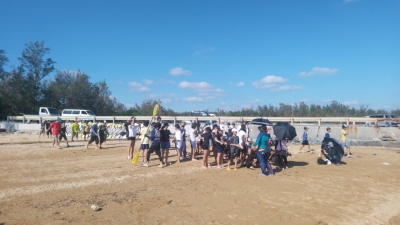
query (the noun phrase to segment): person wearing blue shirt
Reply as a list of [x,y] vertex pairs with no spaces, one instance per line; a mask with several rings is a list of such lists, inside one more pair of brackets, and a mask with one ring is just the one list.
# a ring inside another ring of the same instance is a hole
[[304,131],[302,137],[302,145],[299,150],[299,154],[300,152],[301,154],[303,147],[307,145],[308,147],[308,149],[310,153],[314,153],[314,151],[312,150],[308,141],[310,138],[308,136],[308,132],[307,134],[308,128],[309,127],[304,127]]
[[87,146],[93,142],[95,142],[96,146],[96,149],[99,149],[98,142],[99,144],[98,131],[98,125],[97,127],[98,122],[96,122],[98,121],[94,122],[90,130],[90,139],[86,146],[86,149],[89,147]]
[[150,136],[146,135],[145,136],[149,138],[152,142],[151,146],[148,151],[146,160],[147,160],[142,166],[146,167],[150,166],[148,165],[150,158],[150,154],[154,152],[154,150],[159,158],[160,164],[158,167],[162,168],[163,166],[163,162],[161,154],[161,138],[160,133],[161,123],[156,123],[154,126],[153,130],[150,132]]

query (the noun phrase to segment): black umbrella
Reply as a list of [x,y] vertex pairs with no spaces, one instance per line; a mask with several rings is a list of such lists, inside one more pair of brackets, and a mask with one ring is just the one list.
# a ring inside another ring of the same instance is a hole
[[338,154],[340,157],[341,159],[344,155],[344,149],[343,147],[336,139],[330,138],[325,137],[322,142],[325,144],[328,144],[330,141],[333,145],[333,147],[332,148],[336,154]]
[[272,123],[267,119],[259,118],[255,118],[257,119],[253,119],[250,123],[250,124],[263,125],[272,126]]
[[288,123],[286,122],[277,122],[273,127],[274,134],[280,139],[283,140],[293,140],[297,135],[295,128]]

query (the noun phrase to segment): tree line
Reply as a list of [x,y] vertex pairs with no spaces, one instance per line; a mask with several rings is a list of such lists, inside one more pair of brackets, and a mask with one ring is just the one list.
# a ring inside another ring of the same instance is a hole
[[[46,58],[50,51],[50,48],[46,47],[44,42],[35,42],[26,43],[21,55],[18,59],[19,65],[11,67],[11,71],[6,71],[4,68],[9,61],[4,50],[0,50],[0,119],[5,119],[8,115],[37,114],[40,106],[51,106],[57,109],[74,108],[78,108],[91,109],[97,115],[133,116],[131,115],[150,116],[153,112],[153,108],[156,103],[160,104],[159,115],[170,116],[190,116],[190,112],[177,112],[162,105],[160,100],[154,99],[147,99],[140,103],[128,108],[114,97],[112,97],[106,81],[101,81],[96,83],[90,82],[90,76],[83,72],[79,71],[60,71],[55,69],[56,62],[50,58]],[[352,107],[333,101],[325,105],[311,104],[309,105],[304,102],[293,104],[280,103],[276,106],[270,105],[256,106],[248,108],[243,108],[239,110],[230,111],[219,109],[210,112],[219,116],[262,117],[361,117],[373,114],[377,114],[388,113],[400,115],[400,109],[388,111],[381,109],[376,110],[368,108],[368,106],[362,105],[358,108]],[[55,73],[54,79],[47,79],[51,73]]]

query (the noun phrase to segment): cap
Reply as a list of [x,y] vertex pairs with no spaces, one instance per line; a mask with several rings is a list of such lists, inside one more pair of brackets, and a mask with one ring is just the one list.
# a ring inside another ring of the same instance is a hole
[[347,128],[347,125],[343,124],[342,127],[343,128]]
[[232,132],[237,132],[237,129],[233,128],[235,129],[232,129]]
[[180,128],[180,125],[179,124],[175,124],[176,129],[177,128]]
[[206,125],[210,125],[210,122],[208,121],[205,122]]
[[308,127],[304,127],[304,131],[306,129],[308,129]]
[[168,126],[170,125],[166,122],[162,125],[164,126]]

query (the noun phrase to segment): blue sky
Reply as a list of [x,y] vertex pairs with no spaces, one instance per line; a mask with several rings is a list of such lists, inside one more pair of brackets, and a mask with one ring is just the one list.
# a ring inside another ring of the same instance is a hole
[[16,65],[26,42],[43,41],[51,50],[48,56],[57,62],[57,70],[79,70],[88,74],[93,82],[106,80],[114,96],[129,107],[146,99],[160,99],[165,107],[178,111],[206,109],[212,111],[217,109],[234,110],[259,105],[269,104],[305,102],[325,105],[333,100],[356,108],[363,104],[373,108],[395,109],[400,107],[400,0],[294,0],[206,1],[176,0],[168,1],[121,1],[77,0],[65,1],[43,0],[0,0],[0,49],[4,49],[10,61],[8,66]]

